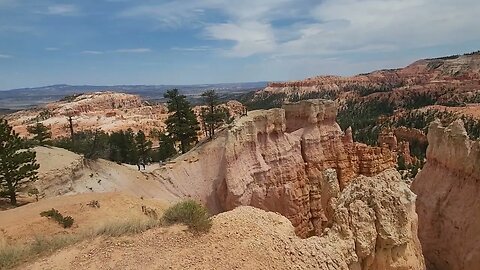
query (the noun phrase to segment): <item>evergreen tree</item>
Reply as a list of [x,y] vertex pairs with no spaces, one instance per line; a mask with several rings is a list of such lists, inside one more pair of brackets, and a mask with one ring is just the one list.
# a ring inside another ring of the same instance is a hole
[[16,198],[18,189],[20,185],[29,181],[33,181],[37,179],[37,170],[39,166],[36,162],[36,153],[30,150],[21,138],[13,130],[6,120],[0,118],[0,196],[9,198],[12,205],[16,205],[17,201]]
[[149,139],[148,141],[147,139],[144,132],[140,130],[135,136],[136,148],[139,158],[141,158],[145,163],[146,161],[146,160],[152,147],[152,143]]
[[48,143],[48,142],[51,138],[51,133],[47,127],[41,123],[37,123],[36,125],[30,126],[27,127],[27,131],[32,134],[34,135],[33,140],[35,140],[38,145],[44,145]]
[[125,149],[121,149],[125,157],[125,163],[133,164],[137,164],[138,162],[138,154],[136,146],[135,138],[135,134],[131,128],[130,128],[124,133],[125,137],[125,145],[126,145]]
[[158,154],[159,160],[164,161],[178,153],[175,147],[175,143],[173,139],[169,136],[167,136],[167,135],[163,133],[159,135],[159,143]]
[[163,97],[168,98],[167,107],[170,113],[166,121],[167,130],[174,140],[180,142],[180,146],[182,153],[184,153],[189,150],[192,144],[198,140],[197,136],[197,132],[199,129],[199,124],[189,102],[186,100],[186,96],[179,94],[178,89],[171,90],[168,90]]
[[109,159],[118,163],[122,163],[137,164],[138,160],[137,149],[135,138],[135,134],[131,128],[126,131],[121,130],[121,131],[114,132],[110,135],[109,146],[110,150]]
[[215,129],[218,128],[225,119],[225,115],[224,111],[217,108],[217,106],[219,103],[219,97],[215,90],[209,90],[201,94],[201,96],[207,107],[207,110],[202,113],[201,117],[206,129],[206,132],[209,138],[211,139],[215,133]]

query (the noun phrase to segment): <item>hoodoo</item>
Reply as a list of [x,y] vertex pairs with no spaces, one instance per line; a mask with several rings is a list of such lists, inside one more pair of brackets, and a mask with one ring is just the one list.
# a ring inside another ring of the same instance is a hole
[[342,132],[336,121],[337,108],[335,102],[324,100],[309,100],[287,105],[280,109],[254,111],[240,120],[227,134],[225,157],[226,167],[225,180],[219,191],[219,196],[225,210],[229,210],[241,205],[249,205],[280,213],[290,219],[300,236],[317,235],[331,222],[332,217],[329,211],[331,195],[326,185],[332,181],[327,176],[326,169],[333,169],[335,177],[334,189],[343,190],[352,179],[360,175],[372,176],[395,166],[395,154],[386,148],[370,147],[363,144],[353,142],[351,134]]
[[419,234],[427,264],[432,269],[477,269],[480,264],[480,203],[479,199],[480,191],[480,141],[473,141],[469,140],[462,121],[459,120],[444,128],[438,120],[430,125],[428,136],[427,162],[422,170],[415,179],[412,186],[413,191],[418,195],[417,204],[417,210],[419,218]]

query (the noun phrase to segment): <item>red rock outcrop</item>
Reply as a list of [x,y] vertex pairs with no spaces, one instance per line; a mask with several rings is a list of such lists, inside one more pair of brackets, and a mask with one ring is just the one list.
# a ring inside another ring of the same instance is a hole
[[227,134],[225,150],[226,173],[224,182],[219,191],[220,200],[225,210],[232,209],[240,205],[249,205],[278,212],[290,219],[299,235],[319,234],[333,219],[328,210],[331,196],[325,194],[326,190],[322,188],[329,179],[325,174],[326,169],[335,169],[335,180],[339,190],[344,189],[352,179],[360,175],[371,176],[393,167],[396,161],[396,155],[385,148],[373,147],[353,142],[349,133],[343,133],[335,121],[337,109],[335,102],[323,100],[309,100],[287,105],[282,109],[273,109],[266,111],[254,111],[239,120]]
[[428,136],[427,162],[412,184],[412,189],[418,196],[416,205],[419,219],[419,234],[427,264],[431,269],[456,270],[478,269],[480,261],[480,141],[470,141],[468,137],[462,122],[459,120],[444,128],[438,120],[430,125]]
[[[410,154],[410,145],[409,141],[398,141],[397,136],[395,132],[398,130],[410,130],[419,131],[415,129],[407,129],[403,127],[402,128],[398,128],[393,131],[391,129],[387,129],[383,130],[379,135],[378,140],[378,145],[381,147],[388,148],[388,149],[397,153],[398,157],[403,157],[404,161],[406,165],[410,165],[416,162],[416,158]],[[420,143],[424,142],[421,139]]]
[[256,93],[253,100],[262,100],[267,98],[271,95],[277,94],[286,101],[307,96],[327,97],[342,101],[357,97],[356,103],[367,100],[386,100],[399,107],[404,107],[420,95],[429,97],[441,104],[448,104],[454,102],[459,105],[463,103],[471,103],[471,96],[476,94],[480,86],[480,53],[474,54],[434,59],[419,60],[406,67],[398,69],[381,70],[349,77],[331,76],[319,76],[296,81],[270,83],[265,89]]

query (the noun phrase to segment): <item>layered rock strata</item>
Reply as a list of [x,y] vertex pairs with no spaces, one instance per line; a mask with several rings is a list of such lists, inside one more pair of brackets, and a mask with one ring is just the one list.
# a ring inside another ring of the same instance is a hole
[[[219,199],[223,209],[228,210],[240,205],[249,205],[268,210],[278,212],[291,220],[299,236],[317,235],[332,222],[332,213],[328,210],[331,198],[336,193],[325,188],[326,184],[334,180],[327,175],[334,174],[337,187],[333,190],[344,190],[352,179],[360,175],[372,176],[395,166],[396,155],[386,148],[372,147],[352,142],[351,131],[343,132],[335,121],[337,110],[336,104],[332,101],[320,100],[309,100],[293,104],[285,105],[283,109],[273,109],[266,111],[254,111],[239,120],[233,128],[228,131],[225,148],[225,160],[226,168],[224,180],[218,190]],[[326,171],[331,168],[335,171]]]
[[419,218],[419,234],[427,264],[430,269],[453,269],[457,270],[468,269],[478,269],[480,262],[480,141],[470,141],[460,119],[447,127],[443,127],[439,121],[433,122],[429,128],[428,137],[427,162],[412,184],[413,191],[418,195],[417,203],[417,210]]

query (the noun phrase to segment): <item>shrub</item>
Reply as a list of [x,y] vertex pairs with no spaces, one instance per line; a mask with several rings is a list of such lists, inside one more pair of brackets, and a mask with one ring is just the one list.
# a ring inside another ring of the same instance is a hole
[[24,253],[24,249],[22,247],[14,245],[9,245],[5,243],[0,242],[0,269],[12,269],[13,266],[20,260],[24,258],[23,253]]
[[211,228],[212,224],[211,220],[209,217],[208,210],[202,205],[192,200],[188,200],[176,204],[166,210],[162,218],[165,223],[169,225],[178,223],[182,223],[188,226],[189,229],[194,232],[207,232]]
[[86,204],[89,206],[93,208],[100,208],[100,204],[99,204],[98,200],[93,200],[88,203]]
[[60,224],[63,225],[64,228],[68,228],[72,226],[74,222],[74,220],[71,216],[67,216],[65,217],[57,210],[53,208],[50,210],[44,211],[40,213],[41,216],[51,218],[56,221]]

